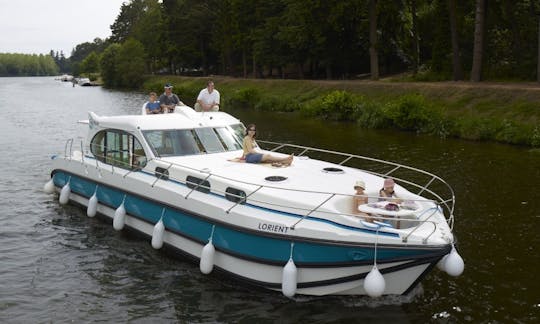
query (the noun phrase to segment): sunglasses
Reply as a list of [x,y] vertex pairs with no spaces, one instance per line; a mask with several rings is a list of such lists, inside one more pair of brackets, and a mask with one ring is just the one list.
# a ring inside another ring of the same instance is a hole
[[248,129],[248,131],[256,131],[256,129]]

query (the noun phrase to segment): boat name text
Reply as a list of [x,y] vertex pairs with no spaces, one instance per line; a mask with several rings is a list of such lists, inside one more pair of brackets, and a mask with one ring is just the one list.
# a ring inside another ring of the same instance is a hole
[[270,232],[287,233],[289,228],[290,227],[278,225],[265,223],[259,223],[258,225],[258,229],[261,230]]

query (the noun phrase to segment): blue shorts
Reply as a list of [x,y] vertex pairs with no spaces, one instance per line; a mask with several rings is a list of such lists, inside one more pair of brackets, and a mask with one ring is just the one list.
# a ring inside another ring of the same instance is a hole
[[264,154],[256,153],[250,153],[246,155],[245,160],[248,163],[260,163],[262,159],[263,155]]

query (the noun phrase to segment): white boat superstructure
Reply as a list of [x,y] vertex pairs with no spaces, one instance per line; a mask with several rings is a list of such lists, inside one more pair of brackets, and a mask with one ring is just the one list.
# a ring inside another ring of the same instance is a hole
[[[247,282],[275,290],[280,290],[287,296],[295,295],[366,294],[373,296],[408,293],[437,264],[451,275],[459,275],[463,270],[463,261],[454,248],[453,223],[454,193],[444,180],[427,172],[398,164],[366,157],[294,145],[259,141],[275,155],[295,153],[293,164],[287,167],[245,163],[240,159],[245,128],[239,120],[223,112],[199,113],[183,105],[172,114],[101,117],[89,112],[87,141],[76,150],[72,139],[67,142],[64,154],[53,159],[52,180],[45,186],[48,191],[60,191],[60,203],[72,201],[87,207],[88,216],[99,214],[112,218],[114,228],[119,230],[127,226],[152,238],[152,245],[158,249],[164,244],[199,262],[202,273],[210,273],[215,268]],[[384,209],[388,201],[379,201],[378,192],[386,177],[392,177],[398,184],[394,189],[403,202],[397,211]],[[358,179],[365,181],[368,200],[361,210],[370,214],[361,218],[352,208],[353,183]]]

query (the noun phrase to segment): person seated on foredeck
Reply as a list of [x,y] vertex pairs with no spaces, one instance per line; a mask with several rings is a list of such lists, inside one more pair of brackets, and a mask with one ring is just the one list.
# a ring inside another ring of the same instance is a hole
[[395,181],[391,178],[386,178],[384,181],[383,187],[379,192],[379,201],[387,201],[396,204],[400,204],[402,201],[396,194],[394,190]]
[[277,163],[288,166],[292,164],[293,159],[292,155],[285,157],[279,157],[273,156],[269,154],[262,154],[257,151],[258,146],[255,140],[256,134],[256,126],[253,124],[251,124],[247,127],[245,136],[243,142],[243,159],[248,163],[263,163],[268,162],[273,163]]
[[366,196],[364,191],[366,186],[363,180],[359,180],[355,182],[354,188],[356,192],[353,197],[353,204],[352,213],[356,215],[364,217],[366,221],[371,222],[373,222],[373,220],[369,215],[369,214],[359,211],[359,206],[368,203],[368,197]]
[[159,101],[156,101],[157,95],[155,92],[150,92],[149,97],[149,101],[145,104],[146,114],[158,114],[162,112]]
[[170,113],[174,112],[176,106],[179,105],[184,105],[176,94],[172,93],[172,89],[173,87],[171,84],[167,83],[164,87],[164,92],[159,98],[160,105],[162,110],[162,113]]

